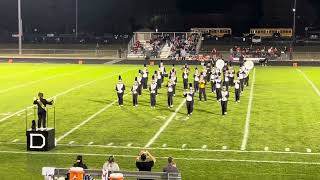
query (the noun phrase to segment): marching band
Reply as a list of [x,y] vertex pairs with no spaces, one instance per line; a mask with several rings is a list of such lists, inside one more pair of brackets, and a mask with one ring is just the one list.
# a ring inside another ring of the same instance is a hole
[[[222,115],[227,115],[228,111],[228,104],[230,91],[230,87],[234,87],[234,102],[240,103],[240,99],[246,86],[249,86],[249,76],[250,70],[254,68],[254,63],[250,61],[245,61],[237,73],[231,64],[227,64],[223,60],[219,60],[214,63],[201,64],[202,68],[197,68],[196,66],[193,76],[193,84],[189,82],[190,67],[186,64],[181,68],[182,72],[181,76],[183,85],[184,92],[182,96],[186,98],[187,116],[192,115],[194,107],[194,97],[196,93],[199,93],[199,100],[207,101],[206,86],[209,82],[211,91],[216,97],[216,101],[220,103],[221,107]],[[151,84],[148,87],[148,80],[149,72],[145,64],[142,72],[140,69],[131,89],[133,106],[138,107],[138,97],[142,95],[142,89],[148,89],[150,92],[150,107],[155,109],[157,101],[158,90],[163,86],[167,88],[167,104],[169,109],[173,108],[173,99],[176,94],[176,87],[178,80],[177,72],[173,64],[172,67],[167,75],[166,68],[161,60],[158,70],[156,70],[152,76]],[[116,86],[116,90],[118,98],[118,102],[119,106],[123,106],[123,98],[125,90],[125,86],[122,80],[121,76],[119,76],[119,80]],[[168,77],[167,85],[162,85],[165,81],[165,77]]]

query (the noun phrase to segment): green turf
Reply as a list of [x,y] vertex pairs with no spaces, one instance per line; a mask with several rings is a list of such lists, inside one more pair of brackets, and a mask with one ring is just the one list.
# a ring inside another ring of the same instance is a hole
[[[253,92],[252,106],[247,147],[247,151],[240,151],[243,138],[251,85],[246,88],[240,104],[234,103],[234,92],[231,88],[228,115],[222,118],[219,104],[215,99],[215,95],[208,91],[208,102],[199,102],[196,94],[194,114],[186,120],[186,108],[184,104],[171,122],[151,146],[150,150],[158,159],[153,171],[160,171],[166,163],[166,157],[174,156],[184,179],[320,179],[318,154],[309,154],[306,150],[311,149],[313,153],[320,153],[319,144],[319,121],[320,98],[312,87],[299,70],[289,67],[257,67]],[[180,67],[177,65],[179,82],[173,109],[168,109],[166,103],[166,89],[162,88],[157,98],[158,104],[156,108],[151,110],[149,100],[149,91],[143,91],[143,95],[139,97],[139,104],[137,108],[132,107],[132,94],[125,95],[125,106],[121,108],[117,106],[115,88],[117,77],[120,73],[127,87],[126,93],[128,93],[140,66],[128,65],[62,65],[40,64],[0,64],[0,121],[11,113],[16,112],[31,105],[33,97],[40,91],[44,92],[46,97],[51,97],[61,93],[57,98],[56,109],[56,137],[59,138],[103,108],[107,109],[60,140],[57,148],[45,154],[26,154],[25,121],[25,111],[7,119],[0,123],[0,161],[5,164],[0,168],[0,179],[41,179],[41,167],[45,166],[64,167],[69,167],[77,154],[84,154],[84,159],[90,168],[100,169],[108,154],[115,154],[122,170],[135,170],[134,158],[173,113],[183,100]],[[310,67],[303,67],[299,69],[314,83],[316,87],[320,88],[320,68]],[[33,109],[27,110],[28,118],[28,124],[34,118]],[[49,124],[53,127],[53,109],[49,109]],[[158,67],[150,66],[148,71],[152,72]],[[285,148],[290,148],[291,153],[284,153]],[[274,152],[263,152],[265,147]],[[202,150],[203,145],[207,145],[207,150]],[[69,141],[74,141],[73,145],[68,145]],[[93,142],[93,146],[87,146],[89,142]],[[113,147],[108,147],[108,143],[113,143]],[[229,151],[220,151],[224,147]],[[253,79],[253,73],[251,73],[251,83]],[[126,147],[129,143],[133,147]],[[165,143],[167,148],[162,148]],[[186,144],[182,150],[182,144]]]

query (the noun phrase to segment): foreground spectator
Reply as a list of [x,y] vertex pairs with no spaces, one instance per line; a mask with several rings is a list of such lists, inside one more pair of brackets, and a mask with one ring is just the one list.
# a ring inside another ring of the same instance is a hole
[[176,168],[176,164],[174,162],[172,157],[169,157],[168,160],[168,164],[167,166],[163,168],[163,172],[172,173],[177,173],[179,172],[177,166]]
[[80,155],[78,155],[76,159],[76,163],[74,163],[73,167],[80,167],[84,169],[88,169],[88,168],[84,162],[83,164],[82,156]]
[[118,165],[115,160],[114,156],[110,156],[107,161],[107,162],[104,163],[103,167],[103,171],[113,171],[111,172],[115,171],[119,171],[120,169]]
[[136,167],[137,167],[139,171],[151,171],[156,161],[156,159],[147,151],[141,151],[136,159]]

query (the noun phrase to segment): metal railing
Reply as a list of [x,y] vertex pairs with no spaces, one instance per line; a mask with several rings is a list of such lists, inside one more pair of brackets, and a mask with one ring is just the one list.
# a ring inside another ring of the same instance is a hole
[[[145,179],[164,180],[181,180],[182,178],[180,173],[172,173],[160,172],[134,171],[118,171],[114,172],[110,172],[107,174],[115,173],[119,173],[123,174],[124,178],[127,180],[135,179],[136,180],[137,178],[141,179]],[[44,176],[45,178],[50,179],[50,178],[53,179],[63,177],[67,177],[68,172],[69,174],[69,169],[63,168],[55,168],[54,171],[54,175],[52,176]],[[102,170],[93,170],[87,169],[89,170],[83,170],[85,171],[85,175],[88,175],[94,178],[95,179],[101,179],[103,176]]]

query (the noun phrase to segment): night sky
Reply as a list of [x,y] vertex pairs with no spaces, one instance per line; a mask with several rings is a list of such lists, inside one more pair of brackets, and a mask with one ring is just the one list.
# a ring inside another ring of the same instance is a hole
[[[161,0],[157,1],[151,0],[79,0],[79,32],[109,33],[124,32],[130,32],[142,29],[153,29],[157,28],[161,31],[186,31],[193,27],[232,27],[236,35],[244,32],[248,32],[250,27],[292,27],[292,16],[293,0],[218,0]],[[25,32],[31,32],[36,28],[42,33],[71,33],[75,26],[75,0],[22,0],[23,16],[23,26]],[[316,26],[320,21],[320,0],[297,0],[297,31],[303,33],[305,26]],[[17,31],[17,0],[0,0],[0,34],[9,34]]]

